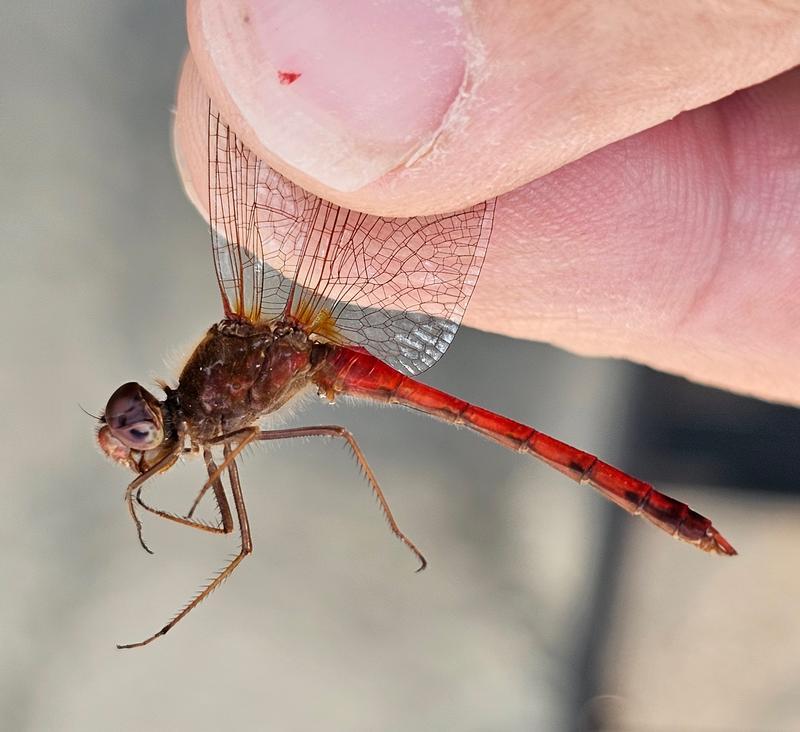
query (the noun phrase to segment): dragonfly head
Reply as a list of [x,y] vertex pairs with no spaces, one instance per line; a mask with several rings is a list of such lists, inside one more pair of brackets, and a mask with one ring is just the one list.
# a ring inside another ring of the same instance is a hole
[[130,382],[121,386],[112,394],[102,415],[99,419],[100,426],[97,435],[97,440],[102,452],[114,461],[126,466],[137,472],[143,472],[149,464],[155,462],[153,451],[161,453],[165,443],[164,415],[162,405],[153,395],[137,383]]

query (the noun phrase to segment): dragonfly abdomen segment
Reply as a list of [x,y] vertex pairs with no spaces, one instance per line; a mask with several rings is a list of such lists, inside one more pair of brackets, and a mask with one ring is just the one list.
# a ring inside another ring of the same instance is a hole
[[579,483],[586,483],[629,513],[642,516],[664,531],[705,551],[734,556],[736,551],[713,526],[711,521],[680,502],[656,490],[650,485],[600,460],[595,456],[566,444],[531,427],[477,406],[409,378],[367,353],[345,348],[334,348],[317,377],[319,386],[328,393],[341,393],[409,407],[448,423],[465,426],[506,448],[532,455]]
[[[444,395],[454,402],[451,409],[438,409],[436,414],[439,418],[469,427],[501,445],[522,453],[529,453],[579,483],[590,485],[607,498],[631,514],[641,515],[656,526],[677,538],[695,545],[704,550],[727,554],[736,552],[718,533],[710,520],[692,510],[689,506],[654,489],[652,485],[631,476],[590,454],[573,447],[530,427],[484,409]],[[404,395],[401,403],[408,403],[408,397]]]

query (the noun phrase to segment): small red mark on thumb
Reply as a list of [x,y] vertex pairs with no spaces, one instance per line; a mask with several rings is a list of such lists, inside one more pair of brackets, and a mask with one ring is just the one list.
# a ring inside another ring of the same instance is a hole
[[281,71],[277,72],[278,79],[280,84],[284,85],[288,85],[294,83],[301,75],[301,73],[297,72]]

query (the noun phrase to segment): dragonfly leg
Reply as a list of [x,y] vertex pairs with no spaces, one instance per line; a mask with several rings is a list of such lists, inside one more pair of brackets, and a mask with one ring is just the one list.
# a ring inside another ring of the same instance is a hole
[[365,457],[354,437],[348,430],[340,426],[327,425],[319,426],[281,429],[262,431],[257,434],[255,439],[266,441],[316,436],[341,438],[346,442],[372,490],[380,506],[391,531],[416,557],[420,564],[416,572],[422,571],[427,565],[427,560],[416,546],[399,527],[394,517],[375,475],[367,462]]
[[[147,504],[140,495],[144,486],[138,488],[135,495],[136,502],[145,510],[161,518],[183,525],[210,533],[221,534],[230,534],[233,530],[233,520],[228,501],[222,484],[221,475],[210,451],[207,447],[204,451],[204,458],[207,467],[209,478],[200,490],[188,515],[184,517],[158,509]],[[193,512],[209,488],[213,489],[214,496],[220,515],[220,524],[216,526],[191,518]]]
[[[189,510],[186,514],[185,518],[190,519],[192,518],[194,513],[208,490],[213,484],[206,483],[200,490],[194,500]],[[204,450],[204,457],[208,466],[210,456],[208,450]],[[215,493],[216,495],[216,488]]]
[[148,553],[153,554],[143,539],[142,530],[142,524],[136,512],[134,504],[134,496],[145,482],[157,474],[171,467],[177,460],[180,453],[179,450],[166,455],[154,465],[131,482],[126,489],[124,499],[127,505],[129,513],[135,525],[138,539],[141,545]]
[[185,606],[160,630],[142,641],[129,644],[118,644],[116,648],[125,649],[145,646],[168,632],[181,620],[227,579],[246,556],[252,553],[252,543],[249,522],[240,483],[238,468],[235,461],[246,445],[256,439],[259,433],[256,428],[231,433],[237,436],[243,435],[235,448],[230,441],[224,441],[224,459],[221,465],[217,467],[209,477],[209,484],[218,480],[222,472],[227,469],[230,478],[231,490],[239,524],[240,540],[240,549],[236,556]]
[[[192,520],[193,515],[209,488],[214,489],[215,497],[221,517],[221,528],[225,529],[221,533],[230,533],[233,529],[233,524],[227,499],[218,477],[213,481],[211,473],[218,470],[209,449],[204,448],[204,457],[206,464],[209,468],[209,480],[202,486],[185,517],[179,517],[173,514],[159,513],[163,518],[168,518],[182,524],[207,529],[207,524]],[[220,444],[241,437],[245,436],[254,431],[253,428],[246,428],[223,435],[212,440],[209,444]]]

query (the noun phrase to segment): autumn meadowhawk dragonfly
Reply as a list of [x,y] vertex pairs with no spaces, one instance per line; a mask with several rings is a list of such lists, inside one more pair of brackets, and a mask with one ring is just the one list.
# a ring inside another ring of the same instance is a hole
[[[225,319],[212,325],[185,365],[174,388],[162,382],[162,401],[134,382],[116,389],[99,420],[98,443],[106,455],[137,473],[124,495],[143,547],[139,509],[186,526],[216,534],[240,533],[240,552],[171,621],[147,639],[120,648],[143,646],[164,635],[224,581],[253,549],[250,528],[236,461],[246,446],[259,441],[321,436],[345,440],[375,495],[394,535],[426,566],[424,556],[398,526],[376,478],[350,431],[337,425],[261,430],[258,422],[310,388],[331,402],[341,395],[414,408],[443,421],[468,428],[508,448],[538,458],[579,483],[588,484],[628,512],[642,516],[671,535],[707,551],[729,556],[737,553],[708,520],[680,502],[588,454],[533,429],[411,379],[439,360],[452,340],[478,278],[490,236],[495,205],[491,200],[457,213],[392,220],[348,210],[306,192],[264,164],[238,138],[209,103],[209,207],[212,250]],[[162,511],[145,502],[141,494],[145,482],[189,454],[202,455],[209,476],[185,516]],[[209,489],[220,513],[217,526],[194,518],[195,509]]]

